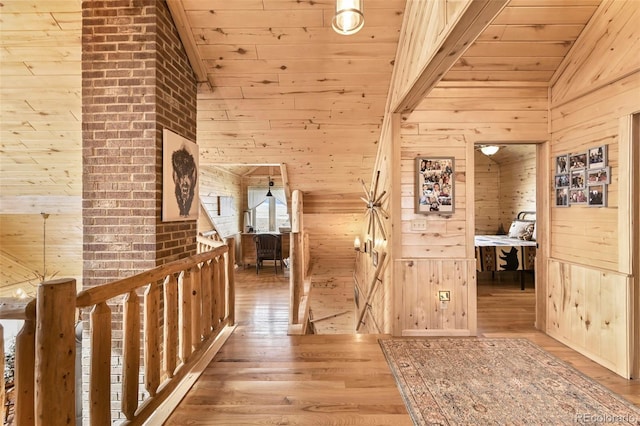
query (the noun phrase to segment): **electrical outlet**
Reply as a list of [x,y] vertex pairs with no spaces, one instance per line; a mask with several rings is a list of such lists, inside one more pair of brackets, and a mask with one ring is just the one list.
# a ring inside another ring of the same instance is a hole
[[446,301],[440,301],[440,309],[442,310],[446,310],[448,307],[448,303],[450,302]]
[[411,230],[414,231],[426,231],[427,229],[427,223],[426,219],[415,219],[411,221]]

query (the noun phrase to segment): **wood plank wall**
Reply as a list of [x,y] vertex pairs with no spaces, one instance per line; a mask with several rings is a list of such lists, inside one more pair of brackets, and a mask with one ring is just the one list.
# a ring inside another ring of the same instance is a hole
[[629,353],[631,345],[629,333],[631,299],[631,280],[628,275],[608,272],[582,265],[550,260],[548,264],[548,288],[547,333],[555,338],[626,378],[630,377],[630,362]]
[[[381,218],[384,228],[386,239],[382,237],[380,231],[376,231],[376,238],[373,242],[373,248],[379,253],[386,253],[385,263],[382,267],[379,276],[375,277],[375,267],[372,254],[361,252],[358,256],[355,271],[357,290],[361,304],[365,302],[366,296],[373,292],[367,314],[364,316],[360,331],[370,333],[393,333],[394,305],[394,293],[396,289],[393,271],[393,263],[390,259],[389,253],[394,241],[394,225],[391,220],[395,213],[392,209],[397,204],[395,198],[399,197],[399,191],[393,191],[392,182],[398,170],[393,166],[394,148],[392,141],[396,136],[391,121],[387,121],[381,135],[381,140],[385,142],[380,146],[370,184],[366,186],[370,192],[379,173],[377,194],[387,193],[382,199],[382,208],[385,213]],[[368,221],[359,227],[358,234],[363,243],[369,238],[368,231]],[[357,308],[362,309],[362,304]]]
[[[495,235],[501,222],[500,215],[500,202],[499,198],[501,181],[500,172],[500,165],[488,156],[476,151],[475,156],[475,230],[476,234]],[[509,226],[503,223],[504,228]]]
[[[240,246],[240,241],[239,234],[243,225],[243,199],[245,205],[247,200],[246,192],[242,192],[242,178],[226,170],[215,167],[201,168],[200,179],[200,199],[204,205],[208,206],[209,210],[213,212],[216,227],[220,233],[222,238],[230,237],[234,237],[237,250]],[[233,197],[233,206],[231,214],[217,216],[217,210],[218,196],[222,196]],[[206,214],[201,210],[198,222],[198,233],[212,230],[212,226]],[[236,253],[236,259],[240,259],[238,250]]]
[[[622,375],[627,375],[633,349],[630,342],[633,326],[629,320],[631,289],[629,282],[638,281],[627,267],[632,248],[624,234],[632,231],[619,224],[628,223],[629,206],[627,200],[633,199],[631,192],[639,190],[626,183],[630,176],[620,174],[624,170],[629,174],[629,168],[620,166],[629,159],[621,157],[621,152],[630,152],[631,134],[620,134],[621,122],[640,109],[640,56],[637,51],[638,37],[636,28],[640,13],[640,4],[636,2],[605,1],[563,62],[551,88],[550,126],[552,131],[551,160],[561,153],[586,151],[589,147],[608,145],[608,163],[611,168],[611,183],[608,187],[607,208],[593,208],[575,205],[568,208],[551,208],[550,222],[551,226],[550,264],[547,280],[549,284],[549,303],[547,333],[559,336],[563,342]],[[578,320],[582,314],[594,325],[588,331],[586,321]],[[571,298],[578,304],[570,309],[563,309]],[[636,282],[634,291],[638,291]]]
[[[425,334],[441,334],[446,335],[475,334],[475,281],[474,234],[474,156],[476,143],[525,142],[545,141],[549,138],[547,127],[547,87],[529,83],[521,86],[508,84],[472,82],[468,83],[440,83],[411,115],[402,115],[400,158],[394,163],[400,165],[401,219],[399,253],[394,255],[394,283],[402,289],[396,292],[395,308],[397,312],[408,311],[425,319],[417,323],[408,317],[400,317],[393,333],[406,335]],[[418,215],[414,211],[415,175],[415,159],[419,156],[453,156],[455,160],[455,212],[451,215]],[[436,303],[437,291],[415,293],[412,289],[414,273],[403,269],[415,267],[425,276],[421,283],[431,279],[438,286],[446,282],[453,295],[447,314],[456,319],[447,323],[447,328],[435,317],[422,312]],[[412,220],[427,220],[427,231],[411,231]],[[460,271],[457,279],[450,279],[449,270]]]
[[536,211],[536,154],[535,145],[530,145],[526,146],[519,146],[520,149],[526,148],[527,155],[500,164],[500,173],[501,177],[500,186],[500,220],[507,232],[511,223],[516,217],[518,212],[523,211]]

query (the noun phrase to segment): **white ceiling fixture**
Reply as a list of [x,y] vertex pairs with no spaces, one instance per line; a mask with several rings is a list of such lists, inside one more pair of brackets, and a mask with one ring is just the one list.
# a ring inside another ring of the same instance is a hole
[[332,27],[338,34],[345,35],[349,35],[357,33],[364,25],[363,4],[363,0],[336,0],[336,13],[332,21]]
[[486,155],[489,156],[493,155],[497,153],[499,149],[499,146],[493,145],[484,145],[480,147],[481,152]]

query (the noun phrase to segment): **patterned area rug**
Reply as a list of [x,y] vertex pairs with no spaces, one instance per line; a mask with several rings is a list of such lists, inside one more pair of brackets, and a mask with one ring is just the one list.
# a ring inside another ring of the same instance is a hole
[[550,425],[575,424],[623,424],[640,425],[640,409],[616,395],[567,364],[525,339],[443,338],[425,339],[401,339],[381,340],[379,341],[415,425],[447,425],[470,424],[475,425],[504,424],[517,425],[521,424]]

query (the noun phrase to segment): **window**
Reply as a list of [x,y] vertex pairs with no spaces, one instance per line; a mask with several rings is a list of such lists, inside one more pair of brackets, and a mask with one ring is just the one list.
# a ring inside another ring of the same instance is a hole
[[256,207],[250,208],[252,223],[255,232],[277,232],[280,227],[289,226],[289,216],[287,212],[287,207],[284,196],[284,190],[281,188],[270,188],[274,196],[270,197],[266,197],[267,188],[255,187],[249,187],[249,206],[253,203]]

